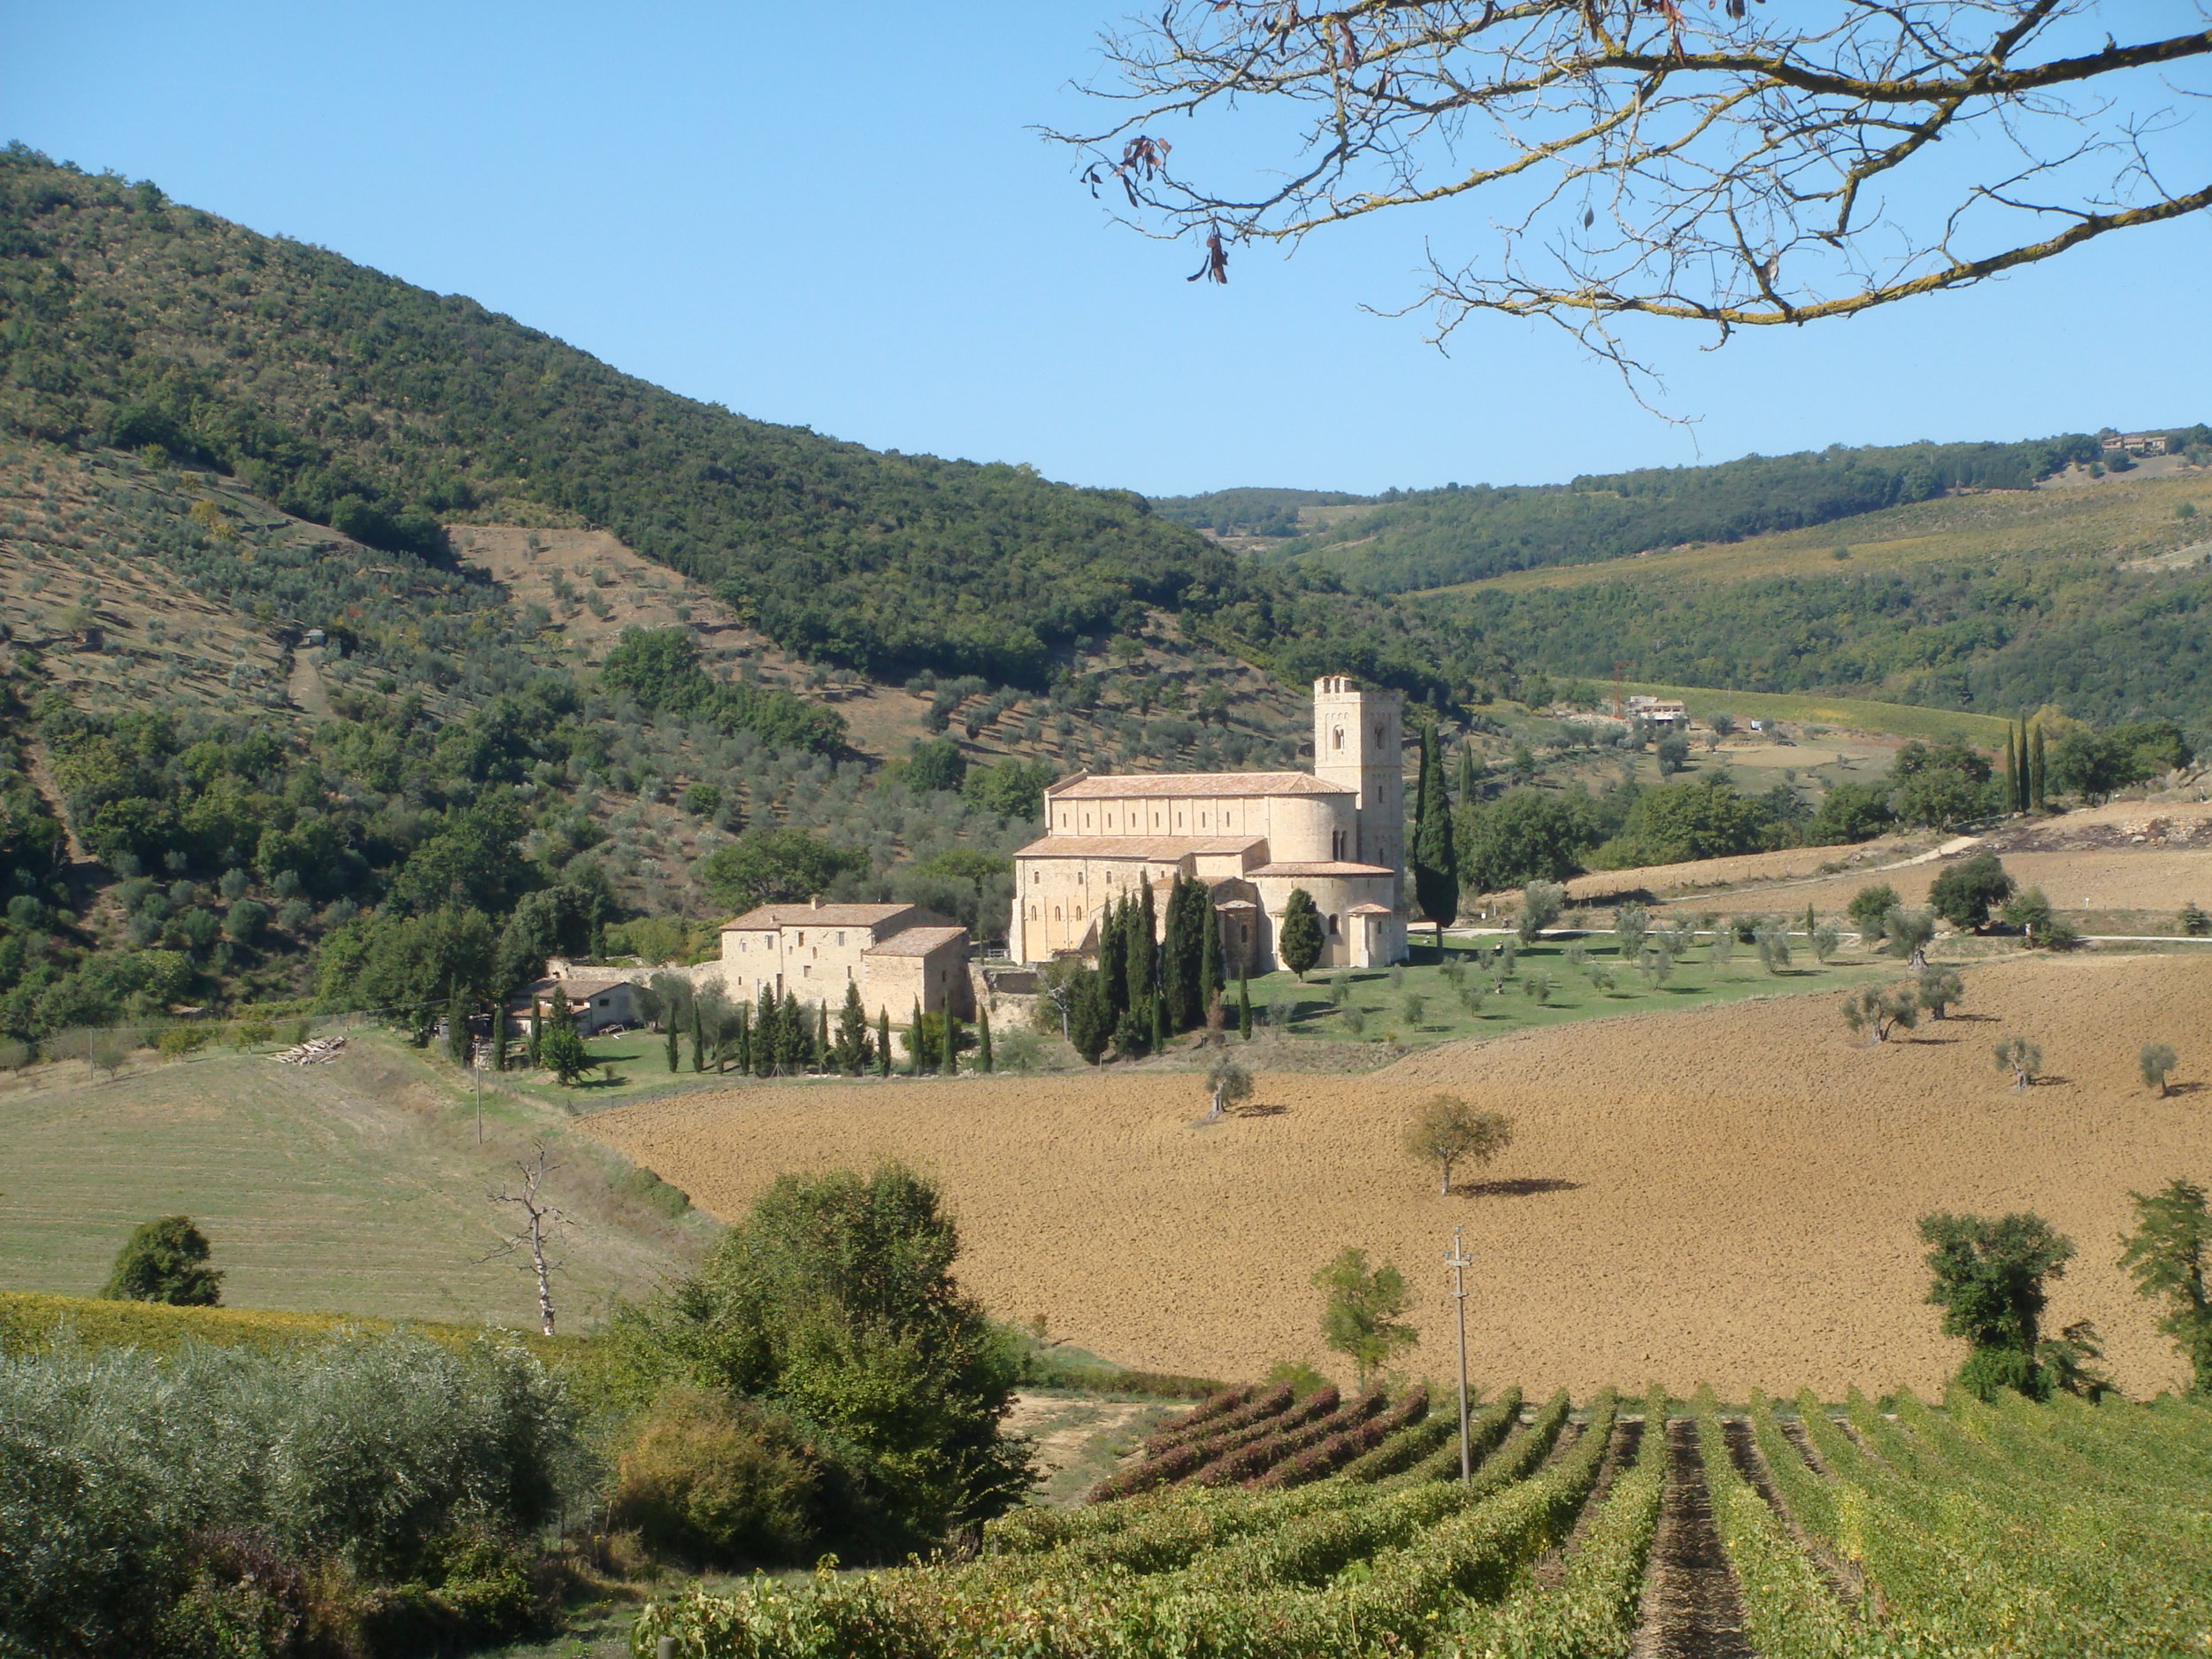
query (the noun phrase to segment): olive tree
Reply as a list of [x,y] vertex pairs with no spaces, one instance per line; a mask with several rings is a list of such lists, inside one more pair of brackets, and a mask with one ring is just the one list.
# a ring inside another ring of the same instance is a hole
[[2039,1047],[2024,1038],[2016,1034],[2007,1036],[1994,1047],[1993,1053],[1997,1069],[2014,1077],[2016,1091],[2026,1089],[2033,1084],[2041,1070],[2042,1056]]
[[1562,884],[1540,879],[1530,883],[1524,888],[1523,902],[1517,925],[1517,936],[1525,942],[1532,942],[1546,930],[1556,923],[1563,912],[1567,889]]
[[1917,1024],[1919,1003],[1915,987],[1907,983],[1885,987],[1863,986],[1847,998],[1842,1006],[1842,1017],[1852,1033],[1869,1033],[1871,1043],[1885,1042],[1893,1028],[1913,1029]]
[[1229,1110],[1248,1099],[1254,1092],[1254,1081],[1250,1071],[1240,1063],[1225,1053],[1217,1053],[1207,1070],[1206,1081],[1210,1101],[1210,1109],[1201,1122],[1216,1122],[1226,1116]]
[[1440,1094],[1423,1103],[1405,1135],[1404,1145],[1409,1155],[1419,1162],[1440,1166],[1440,1194],[1449,1195],[1453,1166],[1467,1162],[1484,1167],[1509,1146],[1512,1136],[1510,1121],[1501,1113],[1478,1110],[1462,1098]]
[[2169,1045],[2154,1042],[2143,1046],[2139,1056],[2139,1071],[2146,1087],[2155,1088],[2162,1099],[2168,1094],[2170,1076],[2178,1062],[2175,1050]]
[[1917,969],[1926,966],[1926,948],[1935,935],[1935,918],[1930,910],[1909,910],[1898,907],[1889,910],[1883,918],[1884,944],[1892,955],[1905,958],[1911,968]]
[[1932,1019],[1940,1021],[1946,1018],[1948,1006],[1963,1000],[1965,992],[1962,978],[1955,970],[1932,965],[1923,968],[1916,984],[1920,1004],[1928,1010]]

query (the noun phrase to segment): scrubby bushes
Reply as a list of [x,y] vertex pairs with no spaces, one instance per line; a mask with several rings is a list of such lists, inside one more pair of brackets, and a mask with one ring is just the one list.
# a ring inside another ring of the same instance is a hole
[[618,1460],[609,1506],[612,1526],[634,1532],[652,1553],[697,1567],[738,1568],[803,1561],[813,1535],[811,1505],[818,1473],[799,1429],[785,1418],[723,1395],[678,1390],[634,1423]]
[[[718,1243],[700,1273],[618,1319],[611,1337],[618,1395],[641,1408],[675,1389],[718,1397],[737,1412],[759,1408],[789,1422],[813,1471],[805,1499],[810,1537],[841,1557],[882,1559],[937,1546],[950,1532],[984,1521],[1016,1503],[1033,1479],[1025,1444],[999,1433],[1021,1366],[1017,1347],[958,1286],[950,1271],[959,1237],[934,1188],[910,1172],[888,1166],[865,1177],[850,1171],[779,1178]],[[703,1428],[666,1436],[667,1458],[680,1441],[708,1439]],[[683,1486],[688,1494],[713,1479],[703,1471]]]
[[[209,1631],[349,1632],[370,1651],[419,1651],[449,1637],[518,1634],[533,1605],[511,1546],[550,1515],[574,1448],[574,1419],[561,1388],[526,1352],[487,1341],[461,1353],[419,1337],[342,1335],[314,1345],[270,1351],[186,1345],[166,1360],[132,1348],[88,1352],[69,1346],[0,1355],[0,1655],[42,1656],[299,1651],[280,1644],[208,1646]],[[408,1634],[412,1647],[378,1647],[379,1630]]]

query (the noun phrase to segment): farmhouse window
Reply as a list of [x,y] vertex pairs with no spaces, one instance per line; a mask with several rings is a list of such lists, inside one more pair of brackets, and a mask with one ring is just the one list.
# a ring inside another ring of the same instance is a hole
[[1340,918],[1333,914],[1329,917],[1329,932],[1332,936],[1338,936],[1340,933]]
[[836,944],[840,947],[843,947],[846,942],[844,932],[840,931],[836,936]]

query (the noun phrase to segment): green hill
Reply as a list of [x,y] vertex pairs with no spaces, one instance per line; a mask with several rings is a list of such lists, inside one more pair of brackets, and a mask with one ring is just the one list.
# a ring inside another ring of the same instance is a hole
[[1482,676],[1465,646],[1430,634],[1412,611],[1342,597],[1294,575],[1256,570],[1155,513],[1133,493],[1051,484],[1026,466],[883,453],[672,395],[459,296],[438,296],[312,247],[265,236],[167,200],[157,187],[58,167],[18,144],[0,157],[0,421],[56,444],[157,448],[177,459],[217,467],[285,511],[433,564],[443,557],[440,519],[592,524],[700,582],[789,652],[895,680],[924,669],[1041,689],[1079,641],[1139,629],[1148,610],[1164,610],[1292,680],[1346,669],[1424,695],[1462,695]]
[[1775,457],[1750,456],[1720,465],[1584,476],[1561,486],[1447,488],[1404,494],[1286,543],[1273,557],[1293,568],[1329,572],[1363,591],[1394,593],[1440,587],[1551,565],[1597,563],[1688,542],[1728,541],[1771,532],[1826,524],[1961,488],[2021,489],[2071,461],[2094,458],[2098,441],[2077,434],[2022,443],[1919,443],[1886,448],[1847,448]]

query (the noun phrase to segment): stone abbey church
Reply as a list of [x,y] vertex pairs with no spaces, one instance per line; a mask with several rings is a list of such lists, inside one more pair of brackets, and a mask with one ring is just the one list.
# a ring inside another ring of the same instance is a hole
[[1398,693],[1359,691],[1348,678],[1333,676],[1315,681],[1312,772],[1076,775],[1053,786],[1045,795],[1045,835],[1018,852],[1008,954],[1018,963],[1095,951],[1099,924],[1110,905],[1149,882],[1159,902],[1177,874],[1197,878],[1211,889],[1230,971],[1259,973],[1280,966],[1275,946],[1290,894],[1303,888],[1320,913],[1325,945],[1320,965],[1365,967],[1402,961],[1408,953],[1402,876],[1405,839],[1402,698]]

